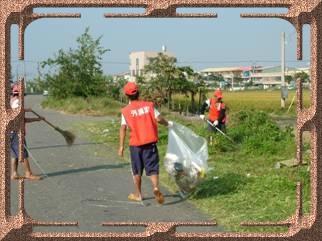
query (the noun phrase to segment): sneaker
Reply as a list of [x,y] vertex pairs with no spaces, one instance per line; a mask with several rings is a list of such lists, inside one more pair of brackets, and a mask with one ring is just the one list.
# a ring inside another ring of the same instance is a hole
[[163,204],[164,202],[164,197],[162,193],[157,189],[156,188],[153,192],[155,199],[159,204]]

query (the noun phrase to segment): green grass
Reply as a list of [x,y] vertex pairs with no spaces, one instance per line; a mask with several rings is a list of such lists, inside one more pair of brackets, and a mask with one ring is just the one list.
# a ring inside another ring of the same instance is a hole
[[[225,94],[225,102],[231,106],[230,113],[230,120],[228,124],[227,133],[237,144],[233,144],[221,135],[215,135],[215,141],[212,146],[208,146],[209,156],[209,171],[206,177],[189,199],[193,203],[202,210],[210,215],[220,225],[230,231],[269,232],[280,232],[288,230],[283,227],[241,227],[239,222],[268,222],[285,220],[296,211],[296,185],[300,180],[303,185],[303,207],[305,215],[310,212],[310,173],[307,165],[290,168],[275,168],[275,164],[280,161],[296,158],[296,149],[294,133],[291,127],[279,128],[271,117],[272,113],[275,113],[275,119],[280,111],[280,115],[291,115],[286,110],[272,111],[271,104],[264,103],[253,96],[249,96],[242,92]],[[118,141],[118,133],[120,125],[120,119],[114,111],[115,120],[91,123],[80,125],[81,129],[94,140],[103,142],[113,147],[117,153]],[[166,112],[163,108],[162,113],[166,118],[180,123],[192,129],[199,135],[209,138],[209,134],[204,123],[194,117],[189,119]],[[159,126],[159,141],[158,146],[161,157],[165,155],[167,144],[167,128]],[[161,158],[160,182],[171,190],[175,192],[177,188],[168,176],[163,167],[163,162]],[[305,151],[310,149],[309,143],[304,143],[304,154],[303,159],[309,163],[309,153]],[[275,97],[269,96],[263,100],[270,102],[277,97],[275,92]],[[105,108],[117,110],[112,102],[108,102],[115,107],[101,105]],[[254,108],[248,108],[251,102]],[[128,151],[125,156],[128,160]]]
[[[222,226],[232,231],[266,231],[275,232],[286,231],[285,227],[241,227],[239,222],[249,222],[260,221],[265,222],[280,221],[286,219],[294,213],[296,208],[296,183],[300,180],[303,184],[303,195],[304,213],[309,213],[310,208],[309,181],[309,172],[307,166],[288,168],[275,169],[274,166],[277,161],[294,158],[296,153],[295,140],[291,133],[287,130],[283,132],[286,136],[283,141],[283,145],[279,146],[280,140],[270,139],[266,142],[277,148],[266,153],[267,145],[259,146],[253,149],[248,149],[250,144],[246,141],[241,141],[235,146],[231,144],[225,139],[217,135],[217,141],[213,146],[209,146],[210,159],[208,160],[208,164],[211,168],[207,176],[194,193],[189,200],[209,215]],[[119,120],[113,121],[93,125],[91,124],[82,126],[83,130],[89,131],[92,138],[114,145],[117,152]],[[208,136],[201,122],[197,120],[193,121],[189,121],[169,115],[166,115],[167,118],[181,123],[193,129],[200,135]],[[160,137],[158,146],[161,157],[165,155],[167,142],[167,129],[161,125],[159,128]],[[161,160],[160,182],[168,187],[175,192],[176,188],[174,184],[169,178],[163,167],[163,160]],[[233,131],[237,132],[233,126],[228,133],[234,138]],[[104,129],[111,130],[104,136],[101,134]],[[259,135],[249,135],[254,138],[264,138]],[[279,136],[281,130],[276,132],[275,136]],[[242,127],[240,131],[244,131]]]
[[47,108],[51,108],[68,113],[75,114],[80,114],[96,116],[113,115],[119,115],[121,107],[124,105],[119,102],[107,97],[90,97],[86,99],[85,98],[77,97],[59,100],[49,97],[42,103],[42,107]]
[[[231,112],[235,112],[241,110],[261,110],[267,113],[277,114],[282,115],[288,114],[294,116],[296,115],[296,97],[289,111],[289,112],[281,109],[281,105],[280,98],[281,95],[280,90],[269,90],[265,91],[259,90],[252,91],[224,92],[224,99],[229,107]],[[287,111],[290,106],[293,98],[296,94],[295,90],[289,90],[288,97],[285,101],[285,107]],[[306,108],[310,107],[309,100],[310,94],[308,90],[303,90],[303,107]],[[211,92],[208,96],[212,96]]]
[[[281,104],[280,100],[281,94],[280,90],[251,90],[247,91],[223,91],[223,100],[226,104],[229,112],[232,113],[242,110],[261,110],[273,115],[296,117],[296,96],[292,104],[293,97],[297,94],[295,90],[289,90],[288,97],[285,101],[285,110],[281,109]],[[182,109],[184,112],[189,104],[190,98],[182,95],[174,95],[174,107],[178,108],[180,102],[181,109]],[[310,92],[307,90],[303,90],[303,108],[309,108],[310,104]],[[207,95],[209,98],[213,96],[213,91],[209,91]],[[200,96],[196,95],[195,99],[197,103]]]

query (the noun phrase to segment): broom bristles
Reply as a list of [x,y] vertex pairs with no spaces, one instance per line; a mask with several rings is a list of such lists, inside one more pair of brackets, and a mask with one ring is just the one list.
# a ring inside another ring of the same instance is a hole
[[56,130],[60,132],[64,137],[66,142],[68,145],[72,145],[73,144],[75,139],[75,135],[71,132],[66,130],[63,130],[59,128],[56,128]]

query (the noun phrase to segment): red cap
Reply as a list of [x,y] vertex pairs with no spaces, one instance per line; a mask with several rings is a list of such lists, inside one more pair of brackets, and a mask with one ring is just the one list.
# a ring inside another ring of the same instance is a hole
[[218,98],[222,98],[223,96],[222,91],[220,90],[215,90],[214,95],[215,96]]
[[15,84],[13,87],[13,93],[15,94],[19,94],[20,90],[19,86]]
[[124,87],[123,89],[125,94],[128,95],[133,95],[137,93],[138,91],[138,86],[133,82],[128,82]]

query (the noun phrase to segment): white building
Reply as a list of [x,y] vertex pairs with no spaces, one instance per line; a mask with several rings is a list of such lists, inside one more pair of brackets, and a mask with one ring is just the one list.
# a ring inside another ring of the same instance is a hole
[[[135,80],[136,82],[136,76],[140,76],[143,74],[143,70],[145,65],[149,64],[149,58],[153,58],[157,57],[160,52],[154,51],[138,51],[134,52],[130,52],[129,59],[130,57],[130,68],[129,66],[130,74],[130,81],[134,82]],[[175,57],[174,54],[171,53],[166,51],[166,48],[163,44],[162,49],[162,53],[170,57]]]
[[127,80],[128,81],[130,81],[131,78],[130,73],[129,71],[125,72],[124,72],[113,75],[113,79],[114,81],[118,79],[119,78],[123,78]]

